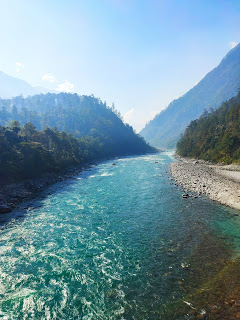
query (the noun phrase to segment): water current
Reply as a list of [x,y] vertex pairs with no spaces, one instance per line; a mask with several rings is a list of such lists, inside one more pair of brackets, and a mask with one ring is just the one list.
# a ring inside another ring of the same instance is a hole
[[239,218],[234,216],[235,211],[217,204],[205,198],[182,199],[182,190],[169,179],[168,166],[173,159],[171,152],[119,159],[105,162],[87,169],[73,179],[58,183],[50,187],[36,199],[22,205],[33,208],[26,214],[22,208],[14,212],[10,221],[2,224],[0,231],[0,318],[7,319],[91,319],[95,320],[120,319],[186,319],[178,314],[188,294],[215,272],[220,259],[226,259],[231,254],[237,255],[240,242],[238,235],[240,228]]

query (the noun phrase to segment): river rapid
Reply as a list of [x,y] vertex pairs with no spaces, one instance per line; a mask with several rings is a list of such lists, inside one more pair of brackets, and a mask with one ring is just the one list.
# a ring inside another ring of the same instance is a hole
[[[195,311],[193,293],[217,274],[233,256],[237,256],[240,248],[239,232],[240,228],[240,219],[235,215],[237,211],[220,205],[205,198],[182,198],[182,190],[170,180],[168,166],[174,160],[171,152],[127,158],[113,160],[116,165],[109,161],[93,166],[76,177],[50,187],[36,199],[22,205],[34,208],[26,214],[21,208],[14,212],[10,221],[2,224],[0,232],[0,319],[91,319],[95,320],[120,319],[192,319]],[[206,311],[204,308],[197,311],[204,319]]]

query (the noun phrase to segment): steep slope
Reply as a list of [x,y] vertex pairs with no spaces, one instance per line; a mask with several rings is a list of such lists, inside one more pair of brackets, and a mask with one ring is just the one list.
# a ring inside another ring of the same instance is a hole
[[168,148],[173,148],[186,128],[190,121],[199,118],[204,109],[215,109],[221,105],[221,103],[229,99],[235,95],[240,85],[240,44],[230,51],[217,67],[210,72],[192,89],[183,96],[178,99],[173,101],[167,108],[150,121],[140,133],[149,143],[157,147]]
[[240,90],[238,95],[224,103],[216,110],[208,115],[206,115],[197,120],[192,121],[186,130],[183,136],[177,144],[177,153],[182,156],[187,157],[199,158],[216,162],[232,163],[233,162],[240,162]]
[[23,80],[16,78],[10,76],[0,71],[0,97],[3,98],[10,98],[16,96],[22,95],[24,96],[33,95],[39,93],[47,93],[48,91],[47,89],[38,87],[33,87],[29,84]]
[[45,95],[41,94],[26,98],[18,97],[11,99],[0,99],[0,126],[7,126],[11,121],[15,120],[19,121],[21,125],[31,122],[35,125],[38,130],[43,130],[47,127],[52,128],[56,127],[60,131],[64,131],[72,134],[77,138],[81,138],[86,137],[91,140],[95,139],[97,145],[102,144],[100,156],[104,157],[135,154],[140,154],[154,151],[154,149],[147,144],[142,137],[136,134],[131,126],[124,124],[119,114],[114,110],[109,107],[99,99],[92,96],[80,96],[76,94],[63,93],[57,94],[49,93]]

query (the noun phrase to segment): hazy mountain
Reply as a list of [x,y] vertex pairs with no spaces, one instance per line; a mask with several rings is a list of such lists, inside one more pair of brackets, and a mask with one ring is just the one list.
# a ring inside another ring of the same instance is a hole
[[219,162],[230,163],[235,162],[239,163],[240,161],[240,90],[237,96],[223,103],[221,107],[209,114],[206,113],[198,119],[191,122],[184,134],[177,144],[177,151],[179,155],[186,157],[198,158]]
[[49,90],[39,87],[33,87],[29,84],[23,80],[16,78],[10,76],[0,71],[0,97],[3,98],[10,98],[16,96],[22,95],[25,97],[31,95],[33,95],[39,93],[47,93]]
[[230,51],[217,67],[210,72],[193,88],[184,95],[178,99],[173,101],[167,108],[160,113],[151,121],[150,121],[140,133],[149,143],[156,147],[169,148],[175,147],[175,146],[181,135],[192,120],[199,118],[204,109],[216,108],[220,106],[223,102],[236,95],[237,90],[240,86],[240,44]]

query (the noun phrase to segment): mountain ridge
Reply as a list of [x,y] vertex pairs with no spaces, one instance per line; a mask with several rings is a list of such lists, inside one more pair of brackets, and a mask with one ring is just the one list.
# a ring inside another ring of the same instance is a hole
[[225,101],[229,99],[235,95],[240,85],[240,44],[239,44],[234,48],[221,60],[220,64],[208,73],[199,83],[178,99],[172,101],[167,108],[162,111],[141,130],[140,134],[151,144],[156,147],[167,148],[173,148],[188,125],[190,121],[199,118],[203,112],[204,109],[216,109]]
[[11,76],[2,71],[0,71],[0,97],[4,99],[7,99],[21,95],[25,97],[41,93],[45,94],[46,93],[50,91],[48,89],[40,87],[34,87],[24,80],[14,77]]

